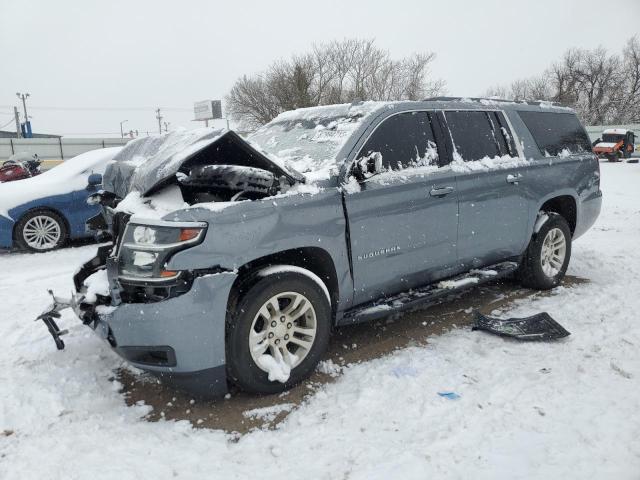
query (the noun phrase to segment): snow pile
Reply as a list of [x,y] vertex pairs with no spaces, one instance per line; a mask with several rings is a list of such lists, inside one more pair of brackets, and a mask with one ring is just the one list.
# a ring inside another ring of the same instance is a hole
[[342,373],[343,367],[335,363],[331,359],[320,361],[316,369],[319,372],[328,375],[332,377],[338,377]]
[[438,288],[443,289],[454,289],[478,283],[479,279],[475,277],[470,277],[457,280],[448,280],[442,281],[437,284]]
[[257,360],[258,365],[267,372],[269,381],[277,381],[282,383],[286,383],[290,376],[291,369],[290,364],[296,361],[297,357],[293,354],[289,353],[290,358],[288,361],[284,359],[282,354],[278,348],[274,348],[273,351],[273,355],[265,354],[261,355]]
[[110,295],[108,278],[106,269],[101,269],[86,278],[83,283],[86,288],[85,301],[92,304],[97,301],[97,295],[106,296]]
[[450,166],[451,170],[458,173],[477,171],[484,171],[504,169],[509,169],[521,167],[525,167],[531,165],[531,161],[523,157],[512,157],[508,155],[491,157],[487,156],[479,160],[466,161],[455,151],[453,155],[453,160]]
[[125,212],[133,214],[131,220],[154,219],[159,219],[172,212],[189,206],[184,200],[180,188],[176,185],[170,185],[156,193],[144,198],[139,191],[132,191],[119,203],[115,210],[117,212]]
[[[589,283],[579,283],[544,294],[533,294],[490,314],[507,317],[523,317],[546,310],[573,335],[554,343],[520,343],[463,328],[429,338],[427,345],[402,349],[379,359],[345,367],[341,376],[313,393],[274,430],[258,429],[239,438],[220,431],[193,428],[187,421],[145,421],[150,406],[127,406],[112,371],[123,364],[109,346],[65,310],[59,324],[70,331],[65,352],[57,352],[43,324],[32,321],[49,302],[46,287],[62,293],[71,290],[73,269],[95,255],[95,246],[60,250],[38,255],[22,254],[0,255],[3,310],[0,331],[0,479],[9,480],[84,478],[94,479],[203,478],[215,471],[220,478],[270,478],[533,479],[637,479],[640,468],[640,348],[639,297],[635,293],[640,287],[640,211],[640,169],[636,164],[601,164],[604,199],[603,213],[593,229],[575,243],[568,274],[589,279]],[[454,393],[460,398],[454,402],[438,394]],[[285,449],[295,444],[295,456]]]
[[37,176],[17,181],[0,183],[0,215],[10,218],[9,211],[18,206],[30,201],[55,195],[60,195],[86,189],[88,177],[91,173],[103,174],[109,162],[121,151],[123,147],[113,147],[90,151],[69,159]]

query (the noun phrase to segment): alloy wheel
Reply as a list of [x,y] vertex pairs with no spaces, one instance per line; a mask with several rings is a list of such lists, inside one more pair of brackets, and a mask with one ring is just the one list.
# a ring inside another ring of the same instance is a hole
[[314,343],[317,330],[317,317],[313,306],[306,296],[296,292],[283,292],[273,296],[264,303],[255,316],[252,323],[249,336],[249,346],[252,359],[261,370],[267,372],[261,357],[265,355],[271,355],[277,362],[284,361],[291,370],[299,365],[308,354]]
[[541,252],[541,264],[543,272],[547,277],[552,278],[556,276],[561,270],[565,260],[566,254],[566,241],[565,236],[562,230],[558,228],[552,228],[546,235],[543,242]]
[[36,250],[46,250],[51,249],[57,246],[60,240],[62,232],[61,226],[57,220],[47,215],[37,215],[27,221],[23,228],[23,236],[24,240],[28,246]]

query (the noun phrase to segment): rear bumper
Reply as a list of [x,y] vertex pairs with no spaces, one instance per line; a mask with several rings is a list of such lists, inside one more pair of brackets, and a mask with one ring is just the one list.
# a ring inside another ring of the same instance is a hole
[[576,227],[573,238],[576,239],[586,232],[595,222],[600,214],[602,202],[602,191],[598,190],[585,199],[581,201],[576,224]]
[[225,358],[225,322],[228,296],[236,276],[232,273],[217,273],[196,278],[190,290],[184,294],[164,301],[149,303],[123,303],[115,307],[98,307],[96,319],[92,324],[96,333],[110,343],[116,353],[136,367],[154,374],[167,383],[201,396],[219,396],[227,393]]

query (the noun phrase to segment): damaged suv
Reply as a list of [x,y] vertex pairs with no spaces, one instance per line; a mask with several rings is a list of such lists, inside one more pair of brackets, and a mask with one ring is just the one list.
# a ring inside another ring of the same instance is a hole
[[[103,205],[103,217],[92,219],[92,227],[111,240],[73,277],[77,292],[69,302],[79,317],[129,362],[195,394],[224,395],[231,383],[249,392],[273,394],[309,376],[324,353],[333,327],[372,320],[428,304],[462,289],[511,275],[530,288],[549,289],[560,283],[568,266],[572,242],[593,224],[600,211],[599,165],[583,127],[572,110],[546,103],[440,98],[417,102],[369,102],[303,109],[284,113],[244,140],[233,131],[206,129],[173,133],[130,141],[103,175],[103,189],[89,200]],[[43,318],[61,347],[60,333],[52,318],[66,304],[60,300]]]

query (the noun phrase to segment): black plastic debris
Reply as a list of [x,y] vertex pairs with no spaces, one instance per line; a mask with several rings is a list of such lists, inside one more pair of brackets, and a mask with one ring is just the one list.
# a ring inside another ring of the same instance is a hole
[[571,334],[552,318],[548,313],[544,312],[532,316],[521,318],[516,318],[502,319],[486,316],[475,310],[474,315],[474,323],[471,330],[482,330],[502,336],[514,338],[527,341],[539,341],[561,339]]

